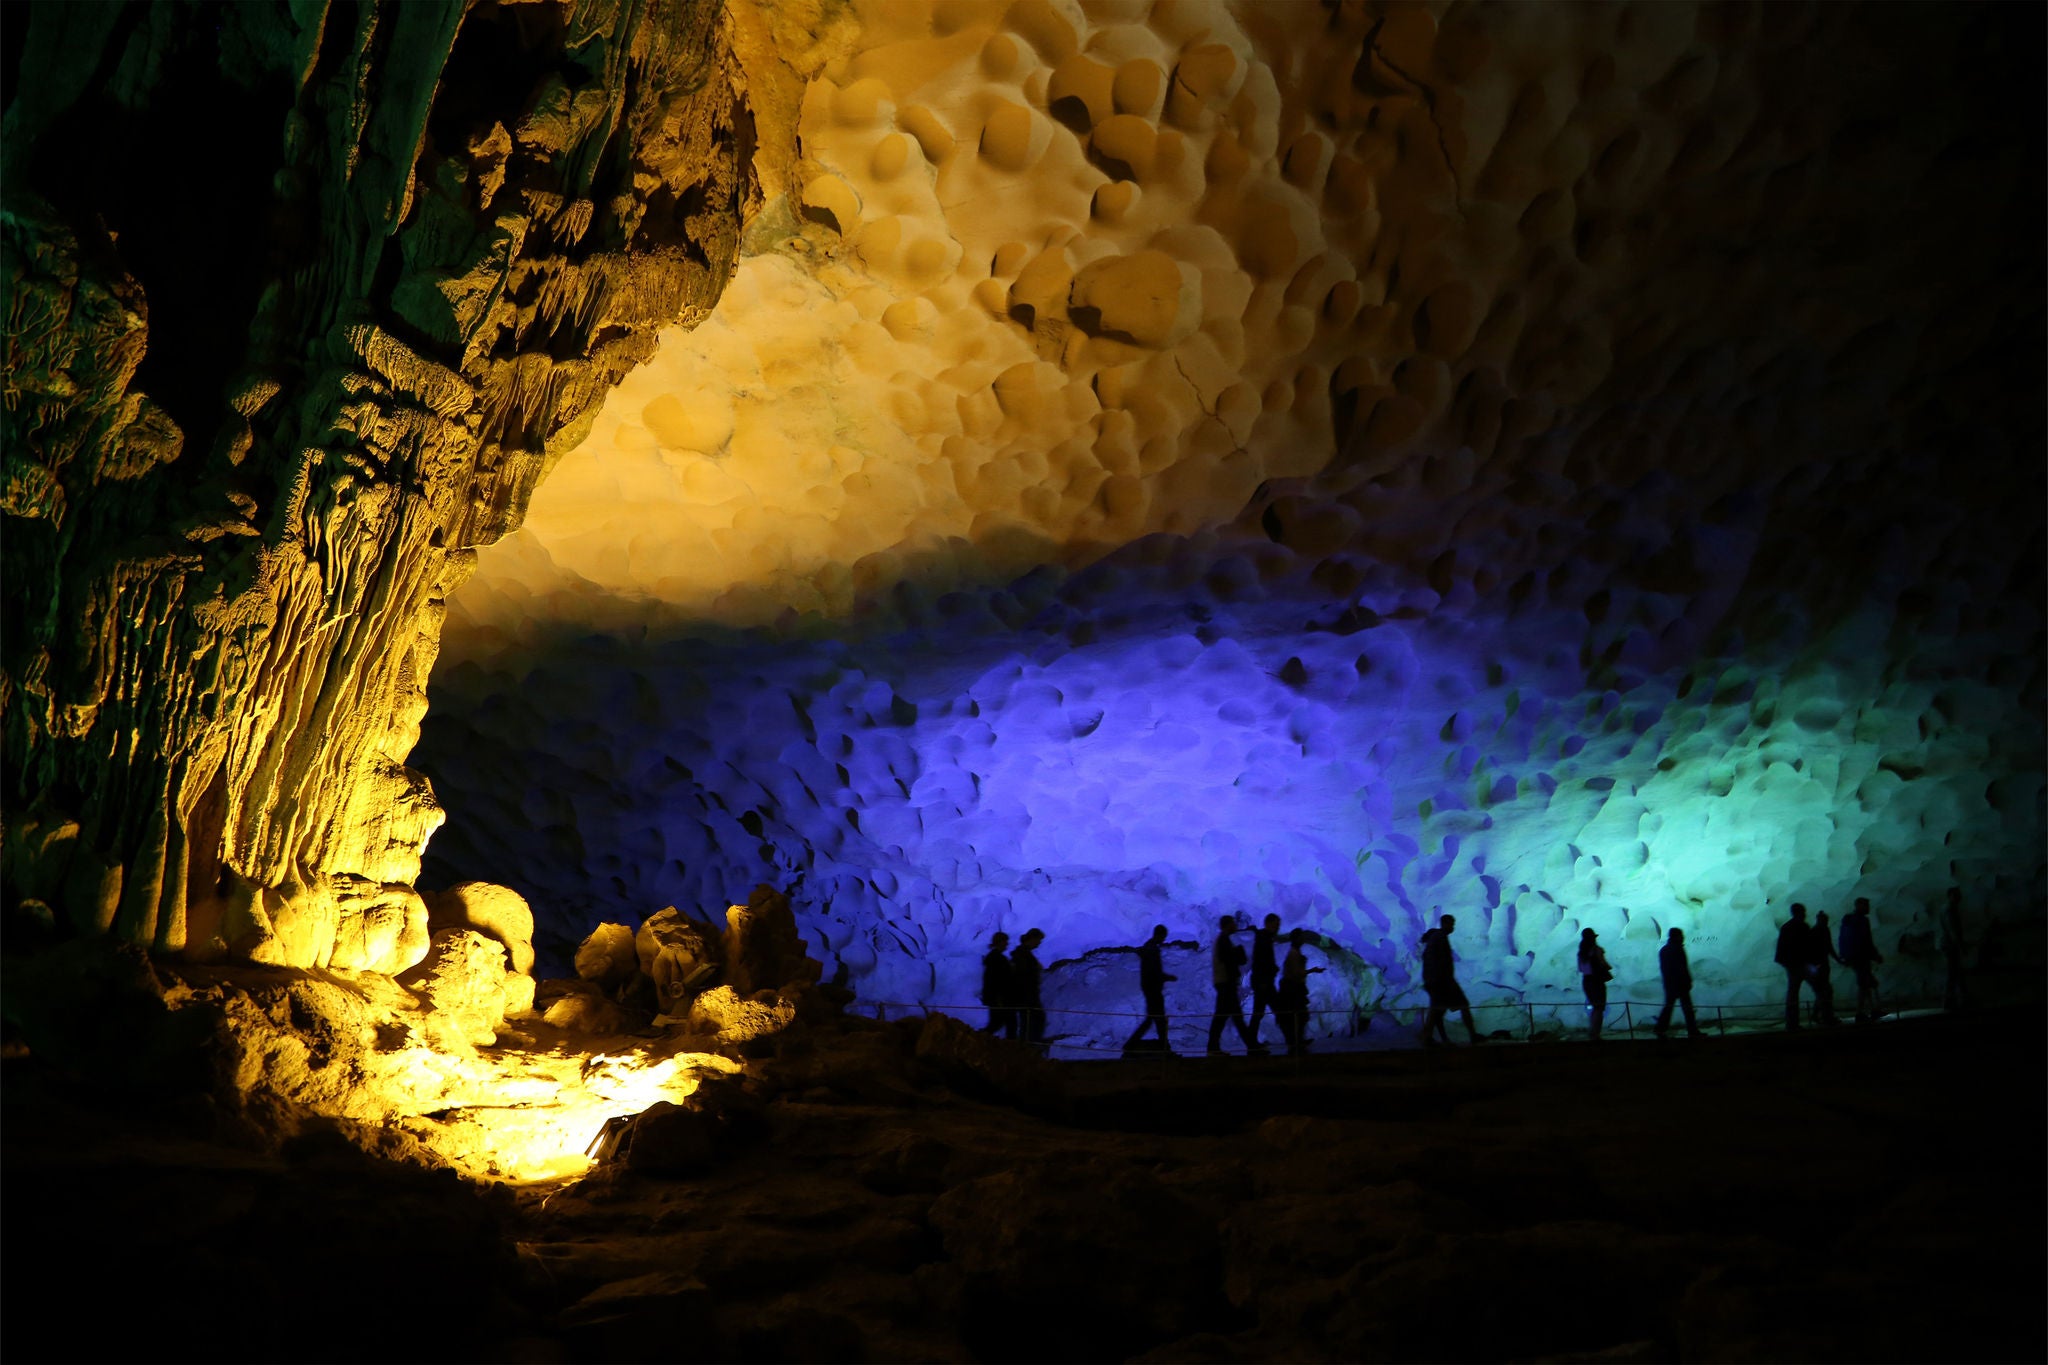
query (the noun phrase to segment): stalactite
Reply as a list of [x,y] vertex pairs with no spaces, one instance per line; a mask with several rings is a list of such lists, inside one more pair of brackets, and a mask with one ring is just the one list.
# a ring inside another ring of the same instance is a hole
[[483,546],[516,528],[534,484],[595,402],[651,348],[655,329],[707,312],[730,272],[751,187],[721,7],[706,0],[561,4],[374,3],[315,12],[131,5],[87,15],[54,5],[33,14],[5,129],[9,208],[0,229],[9,292],[1,504],[9,598],[0,668],[9,887],[34,887],[72,925],[168,952],[399,972],[426,952],[426,910],[409,885],[440,813],[428,781],[408,768],[445,599]]

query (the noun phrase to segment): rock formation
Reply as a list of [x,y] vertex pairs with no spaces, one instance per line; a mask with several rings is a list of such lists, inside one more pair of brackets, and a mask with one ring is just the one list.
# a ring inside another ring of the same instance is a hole
[[428,911],[411,885],[441,810],[425,777],[408,768],[446,599],[485,546],[513,528],[548,465],[580,440],[604,391],[652,353],[655,332],[708,311],[730,271],[751,190],[748,119],[718,5],[429,3],[322,8],[43,5],[28,15],[6,113],[8,337],[4,415],[7,629],[0,656],[9,887],[60,908],[70,926],[173,953],[398,973],[428,951]]
[[764,885],[756,887],[746,904],[728,906],[722,933],[669,907],[649,916],[636,932],[616,923],[600,923],[575,950],[576,980],[543,981],[536,990],[548,999],[545,1019],[551,1024],[587,1034],[618,1033],[637,1026],[674,1027],[728,1045],[776,1034],[802,1014],[811,1017],[834,1014],[845,995],[831,987],[816,991],[821,965],[807,956],[788,897]]

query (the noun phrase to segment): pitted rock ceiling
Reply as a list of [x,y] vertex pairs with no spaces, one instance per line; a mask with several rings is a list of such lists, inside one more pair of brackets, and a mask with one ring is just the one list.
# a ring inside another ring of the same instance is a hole
[[851,7],[804,49],[783,6],[741,11],[740,28],[785,56],[781,87],[749,71],[762,126],[795,133],[759,153],[767,199],[718,311],[629,376],[451,607],[423,759],[456,810],[429,867],[507,879],[553,913],[558,949],[594,920],[735,900],[757,879],[791,885],[810,929],[865,995],[966,1004],[987,933],[1041,925],[1057,959],[1139,939],[1155,919],[1194,939],[1223,912],[1278,908],[1362,960],[1332,993],[1400,995],[1420,928],[1452,910],[1485,992],[1549,996],[1570,987],[1579,928],[1602,930],[1629,985],[1654,990],[1654,940],[1685,927],[1703,984],[1726,999],[1762,991],[1783,905],[1874,896],[1885,939],[1932,960],[1931,910],[1954,879],[1979,903],[2031,918],[2041,884],[2040,413],[2016,398],[2042,342],[2039,253],[2013,233],[2040,220],[2037,146],[1967,92],[1998,39],[1994,17],[1824,8],[1024,4]]
[[1994,6],[1063,3],[613,4],[367,4],[313,18],[246,7],[40,7],[8,63],[5,743],[8,898],[161,950],[398,971],[424,952],[425,881],[501,881],[527,895],[553,965],[589,926],[677,905],[713,914],[763,880],[786,886],[818,950],[867,997],[960,1003],[987,932],[1041,924],[1056,959],[1269,906],[1321,932],[1341,970],[1318,984],[1355,1002],[1408,990],[1415,933],[1450,909],[1480,994],[1544,996],[1566,984],[1578,928],[1599,928],[1630,985],[1666,927],[1686,928],[1704,989],[1754,996],[1783,904],[1871,896],[1903,986],[1933,967],[1932,907],[1953,882],[2004,937],[2038,953],[2043,879],[2043,522],[2040,12]]

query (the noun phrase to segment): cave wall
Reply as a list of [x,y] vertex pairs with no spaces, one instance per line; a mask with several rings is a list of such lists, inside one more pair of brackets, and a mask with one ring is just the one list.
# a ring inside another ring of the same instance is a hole
[[0,227],[8,292],[4,513],[5,630],[0,645],[8,906],[168,952],[398,972],[426,951],[426,912],[411,883],[442,810],[426,777],[409,767],[447,595],[470,571],[476,551],[513,528],[547,466],[579,441],[603,392],[652,352],[655,331],[706,312],[728,277],[751,188],[751,136],[716,4],[420,3],[38,5],[9,7],[4,129],[7,200]]
[[678,904],[713,913],[763,879],[789,886],[809,933],[868,998],[965,1004],[987,933],[1044,926],[1052,959],[1138,941],[1155,921],[1193,939],[1222,912],[1275,908],[1368,964],[1346,989],[1395,1000],[1411,988],[1418,931],[1449,910],[1479,998],[1574,994],[1577,930],[1599,929],[1630,993],[1654,994],[1654,940],[1686,928],[1705,997],[1756,1001],[1772,990],[1768,942],[1791,899],[1835,913],[1868,894],[1900,993],[1924,991],[1940,970],[1934,907],[1960,883],[1992,949],[2039,956],[2043,871],[2042,219],[2037,17],[1992,7],[1020,5],[853,6],[792,37],[781,6],[744,10],[801,79],[752,89],[763,127],[792,128],[799,155],[770,167],[732,292],[707,326],[662,340],[536,497],[529,520],[457,595],[418,761],[459,797],[426,875],[494,877],[525,892],[557,954],[592,924]]
[[1761,991],[1758,945],[1787,900],[1870,895],[1909,980],[1934,969],[1929,902],[1959,882],[1995,941],[2039,945],[2042,872],[2042,294],[2038,12],[1993,7],[1068,4],[537,3],[15,6],[5,14],[3,267],[9,283],[0,684],[6,909],[174,952],[397,971],[425,947],[420,850],[453,807],[425,875],[509,882],[534,900],[543,948],[675,902],[714,912],[764,878],[790,885],[812,936],[870,997],[955,1001],[986,932],[1042,922],[1063,957],[1268,904],[1321,929],[1359,963],[1348,990],[1399,995],[1421,922],[1460,909],[1470,975],[1507,997],[1568,985],[1559,947],[1583,923],[1625,940],[1686,926],[1717,990]]

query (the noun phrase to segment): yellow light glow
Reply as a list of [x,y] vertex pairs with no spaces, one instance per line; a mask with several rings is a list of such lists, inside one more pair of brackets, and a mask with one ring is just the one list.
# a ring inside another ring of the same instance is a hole
[[[585,1151],[609,1119],[640,1113],[658,1101],[682,1103],[696,1090],[701,1074],[736,1072],[738,1064],[717,1055],[661,1052],[652,1048],[607,1052],[535,1051],[507,1048],[481,1051],[469,1057],[407,1049],[401,1069],[369,1086],[387,1102],[391,1122],[447,1165],[473,1179],[520,1185],[565,1181],[586,1174],[594,1164]],[[420,1107],[427,1095],[444,1101],[429,1110]]]

